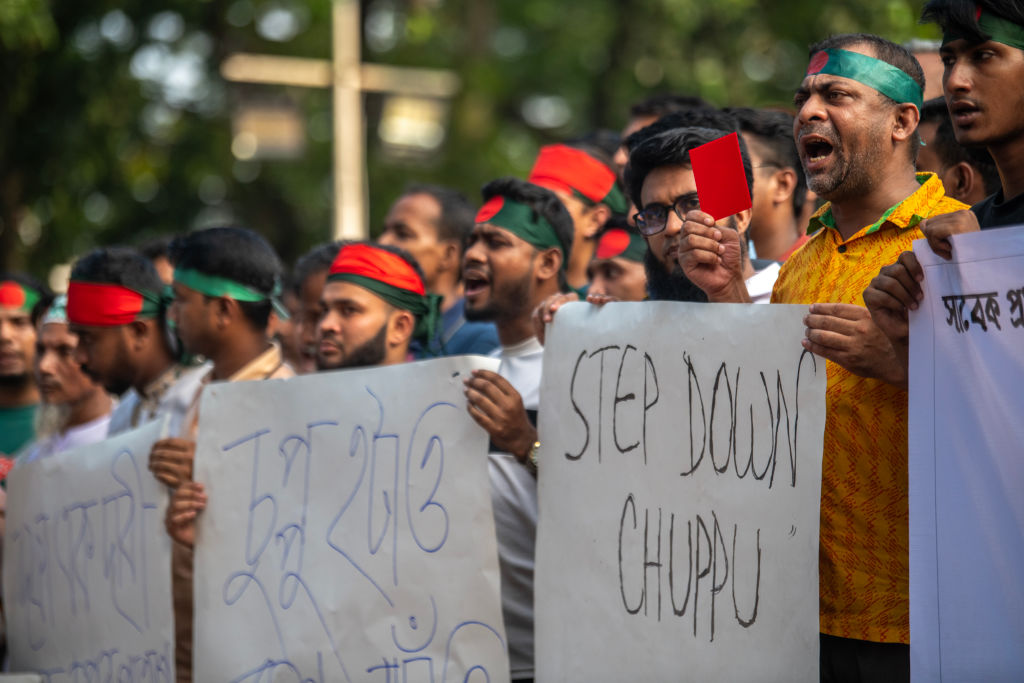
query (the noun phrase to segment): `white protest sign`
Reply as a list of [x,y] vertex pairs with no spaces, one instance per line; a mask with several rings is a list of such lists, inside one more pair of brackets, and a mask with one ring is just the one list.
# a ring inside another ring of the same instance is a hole
[[910,523],[911,676],[915,682],[983,680],[988,681],[1024,681],[1024,456],[1024,230],[1021,226],[953,236],[955,261],[949,262],[938,258],[922,239],[914,242],[914,251],[923,268],[925,300],[910,317],[909,509]]
[[826,361],[802,350],[804,306],[719,305],[648,302],[597,306],[574,304],[561,308],[547,334],[540,412],[539,519],[535,598],[538,679],[547,682],[595,680],[664,681],[818,681],[818,539]]
[[170,540],[163,528],[168,496],[166,490],[147,469],[151,444],[160,437],[161,422],[155,422],[99,443],[17,466],[8,477],[7,522],[4,549],[3,587],[11,670],[39,672],[47,683],[71,683],[77,681],[136,681],[150,683],[174,681]]
[[195,556],[195,680],[210,683],[221,681],[425,681],[508,680],[508,663],[502,619],[496,543],[487,470],[487,435],[467,414],[462,382],[474,368],[496,369],[497,361],[480,357],[455,357],[397,366],[319,374],[286,380],[210,385],[201,402],[195,480],[205,483],[210,501],[200,518]]

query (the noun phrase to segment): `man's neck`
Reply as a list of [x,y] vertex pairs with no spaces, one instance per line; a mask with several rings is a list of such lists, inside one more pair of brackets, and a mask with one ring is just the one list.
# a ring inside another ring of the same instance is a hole
[[40,399],[37,387],[30,377],[26,375],[24,381],[19,384],[13,384],[0,386],[0,408],[11,408],[38,404]]
[[771,216],[768,221],[763,221],[755,236],[752,225],[751,230],[752,237],[758,258],[778,261],[793,245],[799,238],[803,231],[802,226],[798,226],[796,218],[791,211]]
[[213,364],[212,376],[214,380],[227,380],[268,350],[270,344],[264,333],[250,333],[248,334],[236,334],[229,340],[224,340],[215,354],[209,356]]
[[64,431],[90,422],[108,414],[111,410],[111,400],[108,394],[101,389],[97,389],[81,400],[72,405],[70,414]]
[[579,289],[585,286],[589,283],[589,279],[587,275],[587,268],[593,256],[596,249],[596,241],[587,239],[573,244],[566,274],[569,285],[575,289]]
[[154,351],[149,359],[145,361],[136,376],[136,382],[132,385],[141,396],[149,386],[158,379],[174,365],[175,361],[169,349],[165,345],[161,344],[158,350]]
[[997,167],[1001,182],[1004,200],[1010,200],[1024,193],[1024,134],[1017,138],[998,145],[987,147]]
[[844,240],[849,239],[863,228],[874,223],[890,208],[907,198],[920,187],[913,169],[909,169],[906,173],[890,174],[886,180],[877,184],[869,194],[856,197],[848,197],[832,201],[831,206],[832,215],[837,229]]
[[442,296],[441,307],[441,312],[447,312],[463,295],[463,286],[461,281],[446,275],[438,277],[437,281],[430,287],[428,287],[428,291]]

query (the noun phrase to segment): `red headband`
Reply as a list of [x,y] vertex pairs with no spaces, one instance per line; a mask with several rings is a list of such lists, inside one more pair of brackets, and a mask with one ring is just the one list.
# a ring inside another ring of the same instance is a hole
[[571,195],[574,189],[588,199],[596,203],[601,202],[608,196],[614,185],[616,178],[615,172],[585,152],[565,145],[558,144],[542,147],[528,178],[528,182],[552,190],[565,192]]
[[67,318],[70,323],[88,326],[108,327],[124,325],[136,320],[143,309],[145,302],[143,295],[130,289],[114,284],[107,283],[103,284],[72,281],[69,285],[67,295]]
[[427,294],[423,281],[410,264],[396,254],[371,245],[359,244],[342,246],[329,270],[329,276],[340,275],[354,275],[363,277],[423,296]]

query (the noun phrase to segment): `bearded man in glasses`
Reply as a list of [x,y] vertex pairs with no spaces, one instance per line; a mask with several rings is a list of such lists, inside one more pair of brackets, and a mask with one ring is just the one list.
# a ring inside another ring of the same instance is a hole
[[[652,300],[707,301],[707,296],[684,275],[678,260],[684,237],[682,229],[687,212],[700,209],[696,184],[689,158],[690,150],[719,138],[726,133],[721,130],[706,128],[682,128],[668,130],[648,138],[632,150],[625,173],[626,183],[639,211],[633,216],[637,226],[647,241],[649,247],[644,261],[647,272],[649,293]],[[749,209],[718,221],[717,227],[733,231],[737,237],[726,244],[731,257],[738,260],[748,296],[754,303],[768,303],[780,265],[772,261],[759,271],[751,261],[747,242],[752,213]],[[740,137],[740,148],[748,189],[752,194],[753,182],[752,164],[744,141]]]

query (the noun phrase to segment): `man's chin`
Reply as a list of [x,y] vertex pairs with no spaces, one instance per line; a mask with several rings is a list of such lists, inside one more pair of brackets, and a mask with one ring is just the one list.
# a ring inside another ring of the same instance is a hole
[[493,321],[496,317],[496,312],[493,307],[486,303],[471,307],[467,301],[464,311],[464,315],[467,321]]

